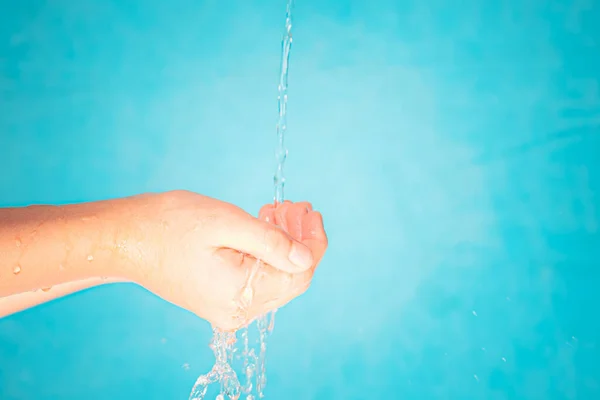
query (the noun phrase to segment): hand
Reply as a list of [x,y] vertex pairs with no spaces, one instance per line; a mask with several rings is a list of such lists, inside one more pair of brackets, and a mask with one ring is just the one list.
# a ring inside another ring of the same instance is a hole
[[[320,213],[313,211],[310,203],[296,203],[286,202],[276,207],[269,205],[262,208],[259,220],[230,204],[189,192],[177,191],[149,197],[145,201],[144,212],[137,219],[139,243],[130,250],[125,243],[121,248],[135,264],[132,280],[165,299],[198,315],[220,329],[229,330],[237,329],[259,315],[282,306],[305,291],[309,286],[315,269],[328,246]],[[251,303],[240,320],[241,296],[250,275],[257,263],[257,259],[261,260],[258,272],[253,280],[253,295]]]

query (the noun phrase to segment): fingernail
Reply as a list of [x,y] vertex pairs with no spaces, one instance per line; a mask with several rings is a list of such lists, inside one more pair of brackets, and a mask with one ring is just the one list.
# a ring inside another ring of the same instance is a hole
[[296,266],[300,269],[305,270],[311,268],[313,263],[313,259],[312,252],[306,247],[294,241],[289,256],[289,260]]

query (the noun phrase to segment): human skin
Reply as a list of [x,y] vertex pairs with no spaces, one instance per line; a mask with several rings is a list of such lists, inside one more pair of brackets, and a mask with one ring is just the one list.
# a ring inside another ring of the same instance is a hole
[[[104,283],[135,282],[168,301],[192,312],[219,328],[226,330],[236,329],[257,316],[283,305],[303,293],[309,287],[313,274],[328,245],[321,215],[305,202],[263,206],[257,218],[228,203],[187,191],[173,191],[156,194],[148,194],[120,199],[61,206],[40,206],[0,209],[0,317],[67,294]],[[254,279],[252,300],[240,320],[240,296],[258,259],[260,267]]]

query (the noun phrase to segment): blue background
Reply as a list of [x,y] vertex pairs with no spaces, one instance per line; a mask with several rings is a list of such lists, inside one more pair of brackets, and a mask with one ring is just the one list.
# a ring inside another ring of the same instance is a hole
[[[599,241],[600,139],[600,27],[600,5],[593,0],[417,1],[297,0],[290,77],[287,198],[310,199],[324,214],[331,245],[309,292],[280,311],[269,346],[267,399],[600,399]],[[190,189],[240,205],[253,213],[272,199],[277,83],[285,0],[52,0],[0,0],[0,201],[2,206],[87,201],[176,188]],[[114,285],[94,289],[0,320],[0,399],[186,399],[196,377],[212,365],[209,324],[133,285]]]

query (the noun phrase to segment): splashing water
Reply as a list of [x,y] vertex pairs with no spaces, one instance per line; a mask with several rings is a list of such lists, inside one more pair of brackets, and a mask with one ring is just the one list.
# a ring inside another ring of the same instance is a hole
[[236,374],[231,365],[236,341],[236,337],[234,332],[223,332],[217,329],[213,329],[213,339],[211,343],[211,347],[215,355],[215,364],[209,373],[198,378],[194,386],[190,395],[190,400],[202,400],[206,395],[210,384],[216,383],[220,383],[220,393],[218,399],[225,399],[225,395],[228,399],[235,400],[239,399],[240,393],[240,385]]
[[[201,400],[205,398],[209,385],[219,382],[221,391],[215,400],[238,400],[242,393],[247,396],[245,400],[255,400],[253,393],[254,388],[259,398],[263,398],[266,384],[266,360],[267,338],[272,331],[274,326],[275,310],[266,315],[259,316],[256,320],[256,326],[258,333],[258,355],[250,342],[250,325],[246,325],[238,331],[242,344],[241,358],[244,377],[244,381],[242,385],[233,367],[234,354],[238,351],[235,347],[237,340],[236,333],[230,332],[223,332],[217,329],[213,329],[213,337],[211,347],[215,355],[215,364],[209,373],[201,376],[197,379],[190,396],[190,400]],[[287,157],[287,151],[284,140],[287,127],[288,73],[292,36],[292,16],[293,0],[287,0],[285,30],[282,44],[282,52],[278,91],[278,111],[276,160],[277,164],[274,179],[274,203],[278,204],[284,202],[284,190],[285,180],[283,168]],[[242,290],[238,301],[240,321],[246,322],[248,311],[254,297],[253,282],[262,264],[258,259],[248,275],[246,284]]]

